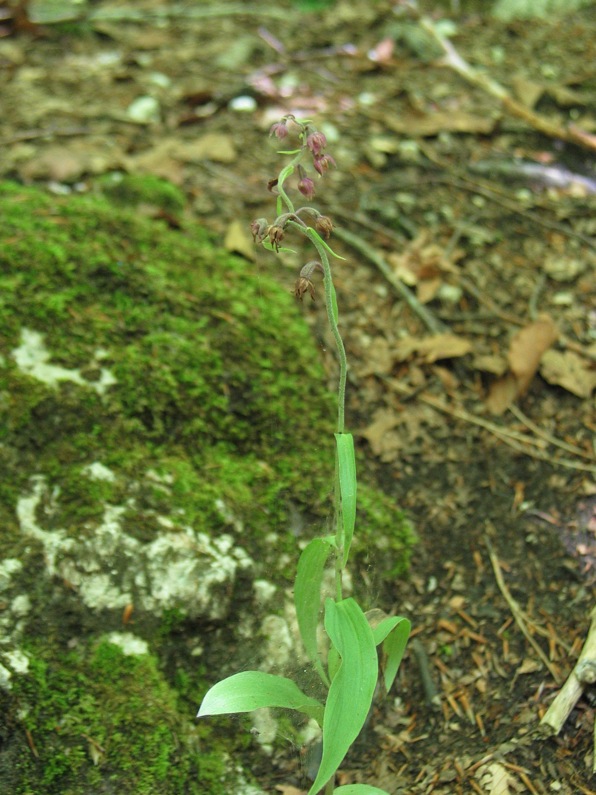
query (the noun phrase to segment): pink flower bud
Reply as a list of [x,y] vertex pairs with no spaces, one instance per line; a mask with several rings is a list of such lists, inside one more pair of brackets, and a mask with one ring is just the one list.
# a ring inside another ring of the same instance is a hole
[[258,243],[262,242],[267,234],[269,226],[267,220],[263,218],[259,218],[252,221],[250,226],[253,237],[253,241]]
[[298,189],[302,195],[304,195],[308,200],[312,199],[315,194],[315,186],[313,180],[308,177],[303,177],[298,183]]
[[284,139],[289,133],[287,125],[285,121],[281,121],[273,124],[270,129],[270,136],[274,135],[280,140]]
[[317,157],[327,145],[327,140],[325,135],[318,131],[313,131],[306,137],[306,147]]
[[315,155],[313,159],[313,164],[316,171],[322,176],[326,172],[330,165],[336,166],[334,158],[326,154],[320,155]]

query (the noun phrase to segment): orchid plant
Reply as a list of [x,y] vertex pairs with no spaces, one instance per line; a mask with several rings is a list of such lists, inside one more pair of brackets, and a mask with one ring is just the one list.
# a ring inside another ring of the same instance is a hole
[[[268,187],[277,193],[277,216],[271,224],[262,217],[250,224],[254,240],[269,249],[279,253],[287,233],[299,233],[310,241],[317,255],[303,266],[294,287],[295,296],[301,300],[306,293],[315,298],[314,274],[322,273],[327,317],[337,349],[339,364],[335,481],[335,533],[310,540],[300,555],[294,586],[294,600],[300,634],[305,651],[320,678],[326,697],[321,700],[306,695],[292,679],[260,671],[243,671],[218,682],[204,695],[197,717],[248,712],[264,707],[285,708],[298,711],[315,720],[322,729],[322,754],[317,774],[307,794],[344,795],[386,795],[382,789],[365,784],[353,784],[334,787],[336,773],[348,750],[361,731],[369,713],[380,675],[385,692],[389,691],[396,677],[410,633],[410,620],[399,616],[385,616],[379,621],[372,620],[380,611],[365,613],[354,598],[343,596],[343,573],[346,569],[356,524],[357,482],[353,436],[345,431],[345,405],[347,358],[339,326],[338,308],[329,257],[341,258],[327,244],[333,230],[332,220],[310,205],[295,208],[287,189],[288,180],[296,174],[298,192],[309,202],[315,194],[315,184],[307,169],[308,161],[321,178],[336,162],[326,151],[327,139],[309,120],[300,121],[289,113],[271,127],[271,134],[281,142],[293,135],[297,140],[296,148],[279,152],[292,158]],[[325,598],[322,616],[323,580],[328,565],[334,568],[334,596]],[[320,648],[318,637],[321,619],[327,648]]]

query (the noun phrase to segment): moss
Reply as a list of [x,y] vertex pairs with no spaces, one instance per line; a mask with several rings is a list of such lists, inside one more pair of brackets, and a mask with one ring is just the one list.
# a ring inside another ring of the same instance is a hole
[[[5,401],[0,403],[9,445],[24,445],[43,471],[58,475],[66,462],[83,465],[97,455],[106,464],[135,477],[149,466],[171,463],[175,490],[190,521],[206,511],[213,515],[213,493],[220,491],[223,470],[229,499],[248,516],[256,503],[262,506],[259,524],[268,531],[283,514],[284,495],[296,489],[316,511],[325,497],[330,468],[321,454],[320,437],[332,429],[332,398],[324,393],[322,371],[306,329],[289,297],[262,274],[257,281],[243,261],[214,249],[207,235],[198,228],[190,237],[120,211],[115,212],[100,198],[61,199],[6,183],[0,191],[5,237],[12,242],[0,258],[0,352],[8,366],[3,378]],[[110,370],[117,382],[104,396],[68,380],[52,388],[16,370],[10,353],[19,346],[22,326],[43,332],[52,365],[74,369],[92,385],[102,367]],[[183,486],[203,469],[202,494]],[[309,471],[308,484],[296,476]],[[255,469],[245,467],[248,455]]]
[[[132,565],[129,550],[151,542],[163,532],[163,519],[173,519],[173,534],[187,526],[213,539],[225,532],[257,562],[250,576],[289,580],[294,572],[281,570],[280,560],[298,559],[296,539],[289,531],[291,510],[307,518],[317,533],[330,510],[332,489],[334,398],[325,391],[326,378],[308,330],[292,297],[263,272],[256,278],[249,263],[223,252],[205,230],[195,227],[188,234],[114,207],[102,196],[61,198],[10,183],[0,184],[0,425],[0,519],[7,555],[26,561],[6,601],[25,592],[34,606],[19,631],[31,658],[31,673],[15,678],[15,689],[0,696],[0,789],[20,795],[37,792],[93,795],[96,791],[223,794],[221,747],[208,726],[193,724],[197,701],[206,688],[204,665],[228,665],[236,615],[228,618],[227,635],[216,627],[199,625],[188,604],[170,604],[164,614],[146,609],[135,592],[134,626],[159,657],[130,658],[97,637],[107,627],[121,626],[122,600],[93,611],[66,576],[42,577],[41,540],[21,535],[16,516],[17,500],[30,492],[30,477],[43,476],[47,485],[37,507],[39,525],[78,546],[82,578],[108,564],[117,575]],[[386,570],[404,569],[412,539],[411,530],[390,499],[360,483],[357,555],[384,544]],[[99,563],[93,557],[93,543],[107,505],[122,509],[121,537]],[[15,354],[23,345],[23,328],[41,333],[45,347],[34,354],[57,379],[43,384],[31,364],[18,367]],[[245,600],[232,598],[229,580],[209,595],[231,602],[233,611],[247,610]],[[244,623],[242,646],[249,658],[263,645]],[[89,466],[97,462],[108,468],[114,477],[95,478]],[[251,590],[248,573],[232,584],[239,595]],[[39,757],[26,745],[26,729]],[[115,382],[100,389],[107,373]],[[204,645],[204,659],[194,653]]]
[[221,754],[205,753],[190,723],[181,719],[177,706],[178,695],[165,681],[154,658],[148,654],[137,656],[125,655],[119,646],[100,638],[87,652],[40,648],[28,648],[31,659],[29,675],[16,678],[14,687],[4,706],[10,714],[18,710],[28,740],[10,748],[12,778],[6,768],[0,774],[13,795],[42,792],[46,795],[74,793],[117,792],[121,795],[148,795],[159,791],[161,795],[188,793],[222,795],[226,792],[226,778]]
[[99,189],[108,196],[113,203],[126,207],[142,204],[154,205],[172,213],[180,213],[185,207],[185,198],[183,193],[171,183],[154,175],[141,175],[116,173],[101,178],[98,182]]

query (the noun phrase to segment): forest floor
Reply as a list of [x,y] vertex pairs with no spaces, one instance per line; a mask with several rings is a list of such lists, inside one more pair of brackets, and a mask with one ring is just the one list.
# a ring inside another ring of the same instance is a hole
[[[266,187],[284,161],[268,128],[286,113],[314,120],[326,135],[336,164],[319,183],[314,204],[338,226],[330,243],[345,259],[334,266],[342,326],[350,363],[347,420],[371,471],[415,523],[419,541],[407,579],[379,583],[373,559],[359,574],[376,605],[412,618],[414,637],[400,673],[397,697],[378,703],[367,731],[346,760],[337,782],[365,781],[394,793],[453,795],[460,793],[595,793],[593,735],[596,701],[585,691],[555,738],[540,732],[540,721],[573,668],[589,630],[596,579],[596,462],[594,449],[596,201],[596,17],[590,9],[555,20],[498,22],[483,12],[453,12],[448,3],[424,3],[438,37],[446,35],[471,69],[458,74],[418,19],[400,15],[396,2],[345,1],[311,13],[285,2],[170,4],[146,0],[133,3],[94,2],[83,19],[49,20],[5,5],[0,49],[3,102],[0,175],[47,185],[54,191],[86,191],[102,175],[120,172],[164,176],[184,189],[193,212],[181,219],[160,214],[161,221],[190,229],[197,221],[214,231],[226,247],[253,261],[256,272],[273,272],[291,290],[306,253],[274,255],[253,246],[248,224],[256,217],[273,217],[274,200]],[[297,750],[288,743],[267,759],[252,755],[245,760],[267,792],[298,795],[308,789]],[[306,297],[302,305],[333,384],[337,373],[332,342],[325,331],[324,302]],[[497,99],[486,77],[503,85],[508,97]]]

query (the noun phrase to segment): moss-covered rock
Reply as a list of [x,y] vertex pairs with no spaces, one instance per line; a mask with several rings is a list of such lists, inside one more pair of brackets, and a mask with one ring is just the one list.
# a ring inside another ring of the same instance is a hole
[[[0,790],[22,795],[33,793],[222,792],[221,750],[203,725],[200,755],[193,715],[207,684],[263,652],[259,631],[266,613],[276,608],[263,602],[291,582],[301,528],[328,515],[333,467],[333,402],[308,331],[287,291],[244,261],[219,250],[204,230],[193,226],[183,232],[114,207],[102,197],[59,198],[9,183],[0,186],[0,472],[0,604]],[[404,568],[411,540],[410,528],[388,498],[365,486],[360,517],[367,541],[382,544],[387,569]],[[104,635],[125,629],[148,645],[139,658],[123,654]]]

